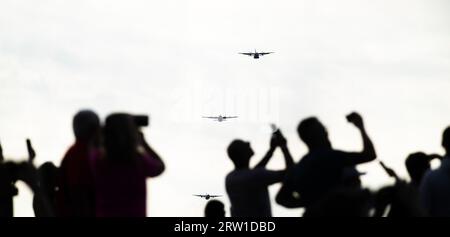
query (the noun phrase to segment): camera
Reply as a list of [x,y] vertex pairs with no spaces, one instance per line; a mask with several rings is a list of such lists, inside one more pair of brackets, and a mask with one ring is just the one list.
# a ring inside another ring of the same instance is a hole
[[145,115],[134,115],[133,118],[136,125],[136,126],[141,127],[145,127],[149,125],[149,116]]

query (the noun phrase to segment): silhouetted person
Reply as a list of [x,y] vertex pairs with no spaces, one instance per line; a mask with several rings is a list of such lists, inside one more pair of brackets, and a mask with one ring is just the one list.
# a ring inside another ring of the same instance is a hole
[[412,185],[407,183],[403,181],[397,181],[394,185],[381,188],[375,195],[374,206],[375,210],[374,217],[382,217],[385,213],[388,206],[390,207],[387,213],[386,217],[422,217],[426,216],[426,212],[422,207],[419,198],[419,193],[417,188]]
[[51,215],[48,214],[48,210],[43,210],[42,203],[39,196],[34,196],[33,201],[33,207],[36,217],[46,217],[53,216],[56,208],[56,195],[58,188],[58,168],[51,162],[46,162],[41,165],[37,171],[39,179],[39,186],[45,198],[48,200],[49,208],[51,208]]
[[250,160],[254,153],[249,143],[241,140],[234,140],[229,146],[227,150],[228,155],[234,164],[235,169],[226,176],[226,188],[231,204],[231,217],[269,217],[272,215],[268,188],[269,185],[282,181],[286,173],[286,170],[276,171],[268,170],[265,168],[277,147],[280,146],[283,152],[287,169],[293,166],[294,162],[287,149],[286,140],[282,136],[280,131],[272,136],[270,147],[266,154],[263,158],[254,168],[250,168]]
[[146,142],[142,133],[140,133],[133,117],[127,114],[113,114],[107,117],[103,131],[105,151],[94,156],[93,163],[95,177],[96,205],[96,216],[101,217],[146,217],[146,179],[149,177],[154,177],[159,175],[164,171],[165,167],[161,159],[151,147]]
[[216,200],[212,200],[208,202],[205,208],[205,214],[204,212],[205,217],[214,218],[220,218],[225,217],[225,213],[224,204],[220,201]]
[[71,217],[91,217],[95,216],[95,199],[93,187],[93,178],[89,158],[92,152],[96,150],[98,146],[100,134],[100,120],[95,112],[88,110],[81,110],[73,117],[73,129],[75,136],[75,142],[66,153],[62,161],[60,168],[60,172],[58,184],[59,188],[57,195],[57,215]]
[[430,170],[431,166],[430,162],[434,159],[437,158],[442,158],[439,156],[434,154],[432,155],[428,155],[422,152],[417,152],[411,154],[406,158],[405,165],[409,175],[411,179],[411,184],[415,187],[419,187],[424,176],[426,172]]
[[29,154],[29,161],[18,162],[4,161],[2,150],[0,145],[0,217],[13,217],[13,197],[18,194],[18,190],[15,186],[15,182],[22,181],[30,188],[36,197],[39,197],[39,204],[42,208],[42,213],[49,216],[52,214],[48,202],[38,184],[39,180],[36,170],[32,163],[35,156],[34,151],[31,146],[31,142],[27,139],[27,146]]
[[304,217],[369,217],[372,200],[372,195],[369,190],[356,188],[339,188],[325,194],[322,198],[305,210]]
[[[411,183],[407,183],[398,176],[394,170],[388,167],[381,161],[379,161],[380,164],[389,176],[395,179],[395,184],[388,186],[382,188],[375,193],[374,198],[374,217],[381,217],[385,215],[385,213],[387,217],[421,217],[426,216],[426,213],[422,207],[420,203],[418,188]],[[388,209],[386,208],[391,207]]]
[[313,205],[316,201],[320,200],[331,191],[350,183],[352,187],[357,187],[360,183],[358,175],[347,175],[357,173],[355,169],[356,165],[374,160],[376,156],[375,150],[372,143],[365,130],[361,116],[355,112],[347,116],[347,120],[358,128],[361,132],[363,143],[363,150],[360,152],[345,152],[333,149],[329,140],[327,131],[317,118],[308,118],[302,121],[298,127],[298,134],[308,147],[308,153],[298,162],[287,176],[276,198],[277,203],[286,207],[292,208],[297,207],[307,207]]
[[440,167],[438,169],[427,172],[422,181],[420,189],[421,200],[424,207],[427,211],[430,216],[445,217],[450,217],[450,127],[447,127],[444,131],[442,141],[442,145],[445,150],[446,154],[442,159]]
[[18,180],[17,173],[17,167],[14,163],[5,161],[3,155],[1,144],[0,145],[0,217],[13,217],[13,197],[18,194],[18,190],[15,186],[15,182]]
[[11,176],[11,165],[4,161],[3,151],[0,143],[0,217],[13,217],[13,196],[17,195],[18,191],[14,184],[14,180]]

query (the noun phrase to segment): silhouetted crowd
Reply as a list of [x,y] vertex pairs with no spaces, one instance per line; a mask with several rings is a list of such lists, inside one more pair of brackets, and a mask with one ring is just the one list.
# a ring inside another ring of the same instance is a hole
[[[249,142],[237,139],[228,146],[227,153],[235,168],[225,178],[226,191],[231,204],[230,215],[234,217],[272,217],[270,197],[268,187],[276,183],[281,183],[281,187],[276,196],[276,203],[287,208],[304,208],[303,217],[338,216],[381,217],[422,217],[426,216],[439,217],[450,216],[450,126],[443,131],[442,145],[446,153],[442,155],[417,152],[410,154],[404,162],[410,177],[409,182],[400,178],[395,171],[379,161],[386,174],[395,179],[395,183],[375,191],[364,188],[361,184],[360,176],[365,174],[355,169],[358,164],[373,162],[377,159],[375,148],[366,131],[362,117],[357,113],[351,113],[346,117],[348,122],[355,126],[361,134],[363,145],[362,152],[348,152],[334,149],[328,137],[328,133],[324,125],[315,117],[305,118],[298,126],[297,131],[300,138],[307,146],[308,152],[296,164],[287,146],[287,140],[279,129],[275,129],[270,140],[270,146],[263,158],[254,167],[250,167],[250,161],[254,154]],[[102,124],[96,112],[88,110],[82,110],[73,117],[74,144],[66,151],[59,168],[49,161],[37,168],[32,164],[36,155],[30,140],[27,140],[28,160],[21,162],[6,161],[0,145],[0,217],[13,217],[13,197],[19,193],[14,183],[20,180],[28,185],[33,192],[33,209],[37,217],[145,217],[147,196],[146,185],[147,178],[157,176],[164,172],[165,166],[161,158],[148,143],[140,129],[147,124],[145,118],[124,113],[110,114]],[[207,203],[204,212],[205,217],[226,217],[225,205],[218,200],[212,200]],[[266,168],[274,153],[279,148],[283,155],[286,167],[282,170],[270,170]],[[432,171],[430,164],[433,159],[440,160],[440,166]]]
[[[389,176],[395,179],[395,184],[387,186],[375,191],[362,187],[360,178],[363,174],[356,169],[356,165],[374,161],[377,157],[374,146],[365,129],[362,117],[357,113],[351,113],[346,117],[348,122],[354,125],[360,132],[363,143],[363,149],[359,152],[347,152],[334,149],[329,139],[325,126],[316,118],[312,117],[302,120],[298,126],[297,131],[300,138],[307,146],[308,152],[295,164],[288,149],[286,140],[279,129],[274,132],[271,138],[269,151],[255,167],[250,167],[250,161],[254,153],[249,142],[238,140],[232,141],[228,148],[228,155],[236,168],[226,176],[226,188],[231,204],[231,217],[268,217],[272,216],[268,185],[281,182],[281,187],[276,196],[276,203],[287,208],[304,208],[303,217],[338,216],[381,217],[423,217],[427,216],[438,217],[445,217],[450,216],[450,127],[445,129],[442,139],[442,145],[445,150],[445,155],[427,154],[420,152],[410,154],[406,159],[405,164],[411,179],[409,183],[399,178],[394,170],[386,166],[383,162],[379,162]],[[286,166],[285,170],[269,170],[265,168],[276,148],[280,148],[284,156]],[[440,167],[434,170],[430,169],[430,162],[434,159],[440,160]]]
[[42,165],[37,169],[33,166],[32,160],[35,155],[30,141],[28,143],[29,161],[17,163],[4,161],[1,154],[0,177],[0,215],[6,217],[13,217],[13,206],[12,199],[17,193],[17,189],[14,184],[18,180],[25,182],[34,193],[33,205],[35,216],[41,217],[146,217],[146,178],[160,175],[165,170],[165,165],[159,156],[146,141],[139,127],[143,126],[141,117],[123,113],[110,114],[102,127],[98,115],[92,111],[82,110],[75,115],[73,121],[73,130],[76,138],[75,142],[68,150],[63,158],[59,168],[49,162]]

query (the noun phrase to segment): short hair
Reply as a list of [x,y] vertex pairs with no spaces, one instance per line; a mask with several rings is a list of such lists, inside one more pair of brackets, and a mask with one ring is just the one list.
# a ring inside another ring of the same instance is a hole
[[443,133],[442,143],[443,147],[448,151],[446,152],[450,152],[450,126],[446,128]]
[[81,110],[74,116],[73,121],[73,129],[75,136],[77,140],[88,140],[94,135],[95,131],[99,129],[100,125],[100,121],[98,115],[94,112],[90,110]]
[[420,183],[421,180],[426,171],[430,168],[430,159],[425,153],[421,152],[417,152],[411,154],[406,158],[405,163],[406,168],[410,176],[412,181]]
[[239,159],[241,158],[242,152],[246,144],[243,140],[237,139],[231,142],[227,149],[227,153],[229,157],[233,162],[235,164],[239,163]]
[[220,201],[216,200],[212,200],[208,202],[205,208],[205,217],[217,217],[215,218],[221,217],[225,217],[225,215],[224,204]]
[[317,125],[321,125],[320,121],[315,117],[310,117],[305,119],[300,122],[297,128],[297,131],[301,139],[306,143],[309,141],[313,140],[316,135],[316,131]]

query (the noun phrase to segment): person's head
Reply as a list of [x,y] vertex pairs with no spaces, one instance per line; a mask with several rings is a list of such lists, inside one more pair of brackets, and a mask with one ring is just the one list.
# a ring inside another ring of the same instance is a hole
[[247,142],[240,140],[235,140],[231,142],[231,143],[228,147],[227,152],[229,157],[232,161],[234,164],[236,168],[248,168],[250,159],[254,154],[249,142]]
[[409,174],[412,183],[418,185],[419,185],[424,175],[430,168],[430,159],[425,153],[421,152],[411,153],[405,160],[405,165]]
[[58,168],[51,162],[45,162],[45,163],[41,165],[38,169],[38,174],[40,178],[40,183],[41,187],[46,194],[50,197],[54,196],[57,190],[58,184],[57,186],[58,174]]
[[208,202],[205,208],[204,214],[206,218],[207,217],[216,218],[225,217],[225,213],[224,204],[221,202],[217,200],[212,200]]
[[450,126],[448,127],[444,130],[442,142],[442,146],[443,146],[445,150],[447,155],[450,155]]
[[73,121],[73,130],[77,141],[89,142],[97,138],[99,133],[100,127],[100,121],[98,115],[94,112],[90,110],[81,110],[74,116]]
[[328,148],[332,146],[328,138],[328,134],[326,129],[319,120],[315,117],[310,117],[302,120],[298,126],[297,131],[300,137],[310,150],[318,148]]
[[135,158],[137,154],[138,139],[138,129],[136,125],[132,116],[128,114],[122,113],[110,114],[106,119],[105,124],[103,131],[104,139],[104,145],[106,150],[107,158],[111,160],[122,161],[129,161]]

